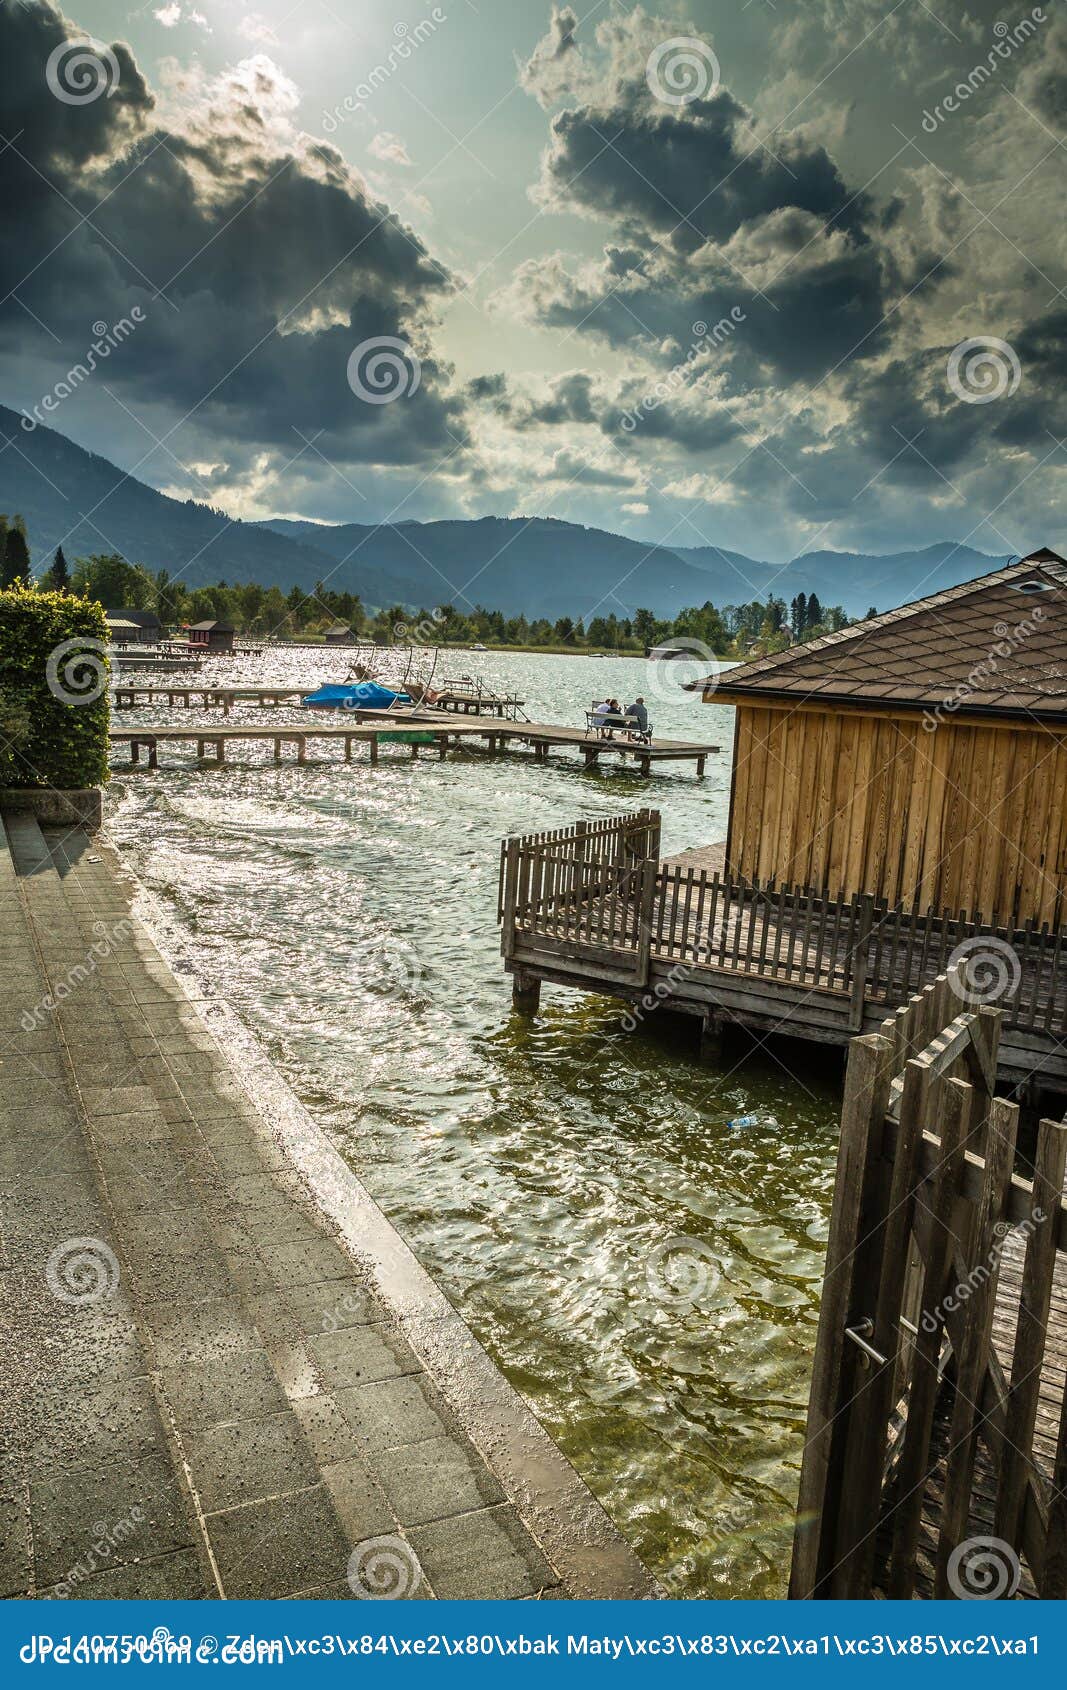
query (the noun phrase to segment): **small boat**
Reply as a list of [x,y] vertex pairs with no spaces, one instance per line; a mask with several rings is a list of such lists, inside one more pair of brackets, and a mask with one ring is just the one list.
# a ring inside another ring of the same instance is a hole
[[399,705],[411,706],[413,702],[409,694],[386,687],[373,680],[366,680],[351,684],[326,684],[301,699],[301,705],[314,708],[360,710],[389,710]]

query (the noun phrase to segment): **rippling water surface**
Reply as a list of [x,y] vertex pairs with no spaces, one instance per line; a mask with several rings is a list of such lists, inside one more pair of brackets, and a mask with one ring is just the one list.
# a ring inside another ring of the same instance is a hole
[[[245,746],[225,770],[174,769],[113,780],[108,799],[113,834],[142,877],[194,939],[205,969],[265,1041],[276,1062],[653,1570],[679,1595],[770,1597],[784,1590],[836,1139],[836,1075],[798,1047],[768,1051],[728,1047],[720,1069],[697,1065],[693,1027],[669,1019],[627,1035],[620,1004],[545,987],[537,1021],[514,1017],[499,955],[495,910],[499,838],[652,804],[662,809],[667,852],[725,837],[732,711],[704,705],[642,660],[476,653],[446,660],[445,672],[476,666],[484,681],[520,691],[534,719],[577,723],[592,696],[645,694],[658,732],[721,743],[702,783],[685,764],[647,782],[563,760],[491,759],[473,750],[413,762],[385,750],[376,770],[361,761],[279,769]],[[343,678],[345,655],[305,650],[213,663],[209,675],[250,684]],[[119,715],[116,724],[219,722],[218,713],[141,711]],[[307,720],[308,712],[248,709],[229,721]]]

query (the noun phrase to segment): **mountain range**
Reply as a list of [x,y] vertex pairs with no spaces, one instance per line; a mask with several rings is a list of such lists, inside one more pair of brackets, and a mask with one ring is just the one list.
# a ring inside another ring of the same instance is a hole
[[357,592],[370,610],[394,603],[414,607],[453,601],[461,611],[479,603],[512,616],[629,616],[640,606],[663,618],[710,599],[719,607],[774,593],[789,601],[797,592],[816,593],[824,605],[841,604],[848,614],[861,615],[872,605],[883,611],[918,596],[961,583],[1009,561],[948,542],[884,556],[822,550],[800,555],[784,566],[716,547],[666,547],[548,518],[496,518],[368,525],[276,519],[252,523],[232,519],[212,506],[163,494],[50,428],[24,429],[17,413],[0,406],[0,511],[24,516],[35,569],[44,569],[60,542],[69,558],[113,551],[154,571],[165,568],[194,586],[246,582],[310,589],[322,579],[335,590]]

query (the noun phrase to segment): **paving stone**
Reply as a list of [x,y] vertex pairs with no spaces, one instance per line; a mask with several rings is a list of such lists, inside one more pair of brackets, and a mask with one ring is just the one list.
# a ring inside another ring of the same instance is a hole
[[331,1240],[320,1236],[304,1243],[280,1244],[271,1251],[271,1259],[277,1283],[283,1287],[316,1284],[327,1279],[341,1279],[351,1277],[353,1266],[351,1259]]
[[64,1582],[76,1564],[91,1552],[94,1541],[101,1536],[100,1526],[113,1535],[128,1524],[133,1529],[114,1549],[115,1564],[125,1564],[150,1550],[155,1554],[191,1546],[194,1538],[169,1462],[157,1458],[137,1462],[118,1459],[101,1466],[61,1474],[30,1472],[30,1496],[37,1584],[42,1587]]
[[152,1337],[161,1368],[216,1360],[260,1347],[259,1337],[253,1325],[234,1299],[219,1298],[174,1308],[154,1304],[151,1325]]
[[438,1399],[430,1381],[423,1372],[339,1390],[335,1393],[338,1407],[366,1446],[374,1450],[382,1450],[415,1443],[425,1438],[434,1438],[451,1429],[451,1419]]
[[58,1599],[68,1596],[83,1600],[163,1600],[202,1599],[218,1595],[216,1590],[207,1584],[200,1560],[194,1550],[185,1551],[99,1571],[69,1587],[54,1587],[41,1593],[43,1599]]
[[534,1594],[559,1581],[509,1504],[411,1528],[407,1534],[439,1600],[510,1599]]
[[379,1535],[392,1535],[395,1531],[395,1516],[381,1487],[360,1456],[356,1455],[341,1461],[322,1465],[322,1475],[342,1528],[350,1544],[355,1544]]
[[378,1323],[386,1318],[385,1311],[379,1299],[371,1292],[358,1285],[330,1279],[315,1285],[293,1287],[286,1293],[286,1301],[292,1307],[299,1329],[306,1334],[338,1331],[349,1327]]
[[127,1380],[101,1379],[91,1384],[87,1382],[75,1393],[66,1387],[57,1388],[51,1379],[33,1394],[27,1419],[27,1457],[37,1469],[53,1466],[69,1470],[99,1464],[117,1455],[139,1458],[165,1453],[165,1441],[154,1390],[150,1379],[144,1376]]
[[133,1084],[125,1087],[105,1086],[90,1086],[82,1089],[86,1108],[91,1120],[105,1120],[110,1117],[126,1117],[153,1111],[156,1099],[150,1088],[145,1085]]
[[294,1400],[292,1407],[300,1422],[309,1446],[318,1462],[324,1465],[348,1461],[360,1454],[360,1442],[332,1394],[322,1392],[316,1395]]
[[286,1406],[286,1399],[264,1350],[249,1349],[236,1358],[228,1356],[216,1361],[163,1369],[161,1376],[164,1390],[178,1426],[183,1430],[196,1430],[242,1418],[256,1418],[278,1412]]
[[296,1416],[288,1408],[273,1416],[218,1425],[190,1435],[185,1442],[186,1456],[203,1512],[210,1514],[261,1498],[282,1495],[310,1487],[319,1480],[319,1469],[311,1454]]
[[411,1349],[395,1330],[387,1326],[364,1326],[336,1332],[312,1335],[307,1338],[308,1349],[330,1384],[337,1388],[419,1372],[421,1365]]
[[481,1509],[506,1500],[503,1489],[471,1447],[458,1438],[440,1436],[390,1450],[376,1452],[376,1468],[382,1485],[401,1523],[407,1526]]
[[0,1597],[5,1598],[29,1595],[33,1586],[33,1569],[28,1492],[20,1460],[7,1457],[0,1464]]
[[148,1305],[162,1302],[178,1304],[196,1303],[211,1299],[221,1299],[233,1294],[234,1284],[223,1255],[208,1244],[201,1252],[159,1252],[132,1260],[129,1266],[129,1278],[138,1296]]
[[324,1486],[320,1485],[311,1490],[263,1502],[258,1502],[212,1516],[208,1524],[209,1536],[227,1598],[270,1599],[292,1594],[312,1587],[336,1582],[339,1573],[344,1578],[350,1550]]

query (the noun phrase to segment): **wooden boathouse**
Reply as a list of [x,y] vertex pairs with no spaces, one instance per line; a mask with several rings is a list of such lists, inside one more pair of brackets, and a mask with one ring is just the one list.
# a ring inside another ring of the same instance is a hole
[[503,842],[499,905],[503,953],[519,1007],[536,1007],[542,980],[617,996],[646,1009],[664,1007],[698,1017],[709,1044],[730,1021],[768,1032],[845,1045],[958,962],[970,1002],[1004,1009],[997,1068],[1002,1081],[1067,1091],[1067,981],[1064,963],[1064,894],[1067,883],[1067,561],[1043,550],[1015,565],[832,635],[738,668],[704,684],[704,698],[738,708],[726,847],[661,860],[659,813],[652,811]]
[[868,892],[893,903],[979,911],[990,924],[1061,923],[1067,874],[1067,561],[1043,549],[1015,565],[841,631],[731,670],[704,684],[704,701],[733,704],[737,715],[726,864],[729,875],[791,882],[822,891]]

